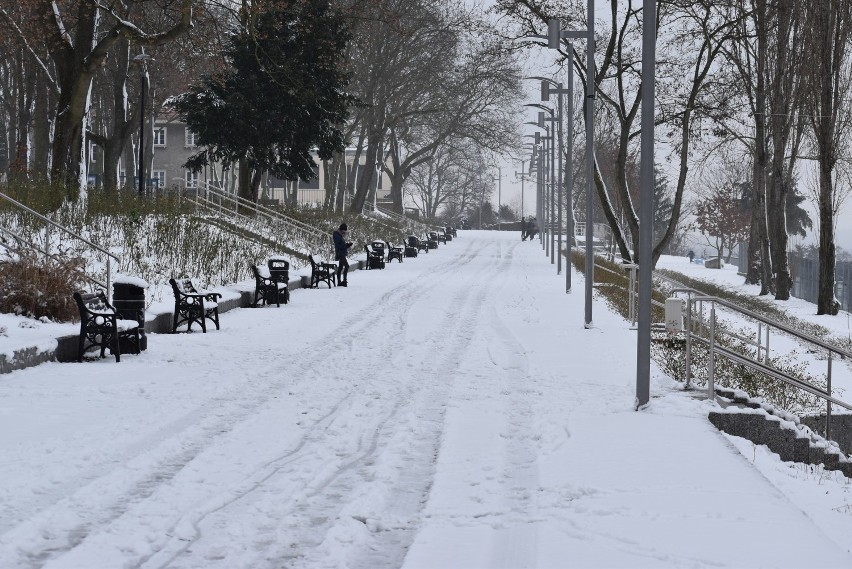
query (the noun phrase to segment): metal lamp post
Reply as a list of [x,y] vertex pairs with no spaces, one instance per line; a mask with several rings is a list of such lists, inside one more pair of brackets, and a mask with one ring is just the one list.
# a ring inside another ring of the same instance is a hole
[[[561,134],[557,143],[553,144],[553,127],[551,133],[550,156],[550,192],[549,197],[550,203],[548,224],[551,228],[548,234],[550,249],[551,265],[558,257],[557,274],[561,274],[561,186],[559,178],[561,177]],[[523,106],[539,108],[549,113],[550,117],[545,117],[543,112],[539,112],[538,119],[539,125],[543,126],[544,122],[557,123],[558,129],[561,133],[561,118],[556,115],[553,109],[537,103],[531,103]],[[559,210],[559,217],[558,221],[553,217],[557,206]],[[559,234],[558,250],[555,241],[555,233]],[[555,154],[559,159],[559,167],[556,166]],[[559,196],[557,200],[554,184],[558,190]],[[552,230],[556,227],[557,231]]]
[[501,167],[497,167],[498,171],[498,177],[495,179],[498,183],[498,199],[497,218],[497,222],[498,232],[501,231],[501,186],[502,178]]
[[520,178],[521,184],[521,198],[520,207],[521,221],[524,222],[524,183],[525,177],[524,170],[525,162],[523,159],[521,162],[521,173],[515,171],[515,175],[516,179]]
[[138,192],[140,196],[144,196],[144,143],[145,109],[145,99],[148,82],[148,74],[146,62],[151,59],[151,56],[142,52],[134,57],[133,61],[141,66],[140,97],[140,123],[139,140],[138,163],[138,177],[139,181],[138,188]]
[[650,350],[651,338],[650,334],[652,278],[654,157],[655,56],[656,38],[656,0],[643,0],[643,30],[642,53],[641,113],[640,210],[640,221],[638,315],[637,350],[636,405],[637,410],[650,401]]
[[552,49],[560,49],[563,39],[586,39],[587,43],[586,88],[586,120],[587,192],[586,198],[585,261],[585,318],[584,325],[587,329],[592,327],[592,307],[594,276],[594,252],[593,248],[594,230],[593,222],[594,218],[593,186],[594,180],[594,123],[595,73],[594,0],[587,0],[588,29],[575,31],[562,31],[559,19],[551,19],[548,23],[548,33],[545,37],[548,41],[548,47]]
[[381,174],[381,164],[378,160],[375,162],[375,166],[377,177],[375,190],[373,196],[373,212],[377,211],[377,195],[379,187]]
[[542,220],[543,226],[540,230],[540,238],[542,243],[542,247],[546,256],[551,255],[551,239],[549,239],[552,229],[546,221],[548,214],[548,177],[550,176],[552,168],[550,157],[552,143],[554,138],[549,127],[545,123],[541,115],[538,122],[528,122],[524,124],[529,124],[545,130],[546,136],[541,136],[540,132],[535,132],[535,144],[541,144],[539,162],[539,194],[537,202],[538,206],[538,211],[537,215],[538,219]]
[[[569,256],[573,246],[574,235],[573,189],[573,65],[568,65],[568,89],[563,88],[561,83],[548,78],[535,76],[528,79],[541,80],[541,101],[549,101],[551,94],[557,94],[557,133],[559,154],[557,169],[559,173],[557,181],[558,197],[558,210],[557,219],[560,230],[558,238],[559,261],[557,273],[561,271],[562,230],[562,217],[563,187],[567,195],[566,212],[566,223],[567,249]],[[567,166],[564,173],[562,160],[565,149],[563,142],[563,95],[568,95],[568,118],[569,122],[567,152],[566,160]],[[566,260],[566,293],[570,293],[572,285],[570,256]],[[573,52],[573,47],[569,42],[569,51]]]
[[[640,261],[639,274],[636,395],[635,405],[638,410],[650,400],[650,334],[653,238],[654,129],[656,26],[656,0],[643,0],[642,19],[643,38],[642,43],[641,115],[640,208],[639,240],[638,257]],[[589,30],[579,32],[561,31],[559,20],[550,20],[548,24],[548,48],[560,49],[562,39],[581,38],[586,37],[588,42],[587,57],[587,79],[586,124],[588,185],[586,232],[586,328],[591,327],[591,288],[593,276],[593,261],[591,245],[592,215],[591,186],[594,172],[593,141],[594,98],[595,91],[594,78],[594,0],[588,0]]]

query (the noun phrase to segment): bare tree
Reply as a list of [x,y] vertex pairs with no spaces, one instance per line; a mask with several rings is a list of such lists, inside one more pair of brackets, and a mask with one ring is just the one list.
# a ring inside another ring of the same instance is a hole
[[850,92],[850,41],[852,37],[852,3],[842,0],[824,0],[808,3],[805,12],[805,63],[803,67],[806,86],[805,108],[810,120],[819,175],[819,251],[820,263],[817,314],[838,314],[839,304],[834,295],[836,253],[834,240],[835,196],[835,173],[842,137],[849,132],[850,112],[844,100]]
[[32,11],[23,19],[17,3],[7,2],[0,3],[0,21],[7,36],[13,38],[27,54],[31,65],[39,69],[56,97],[55,124],[52,149],[51,179],[84,185],[86,124],[91,102],[90,91],[95,76],[105,63],[112,48],[121,37],[143,46],[156,46],[173,40],[191,27],[193,0],[181,0],[179,4],[158,6],[158,10],[170,16],[168,24],[157,32],[147,32],[140,25],[139,16],[146,1],[141,1],[109,6],[91,1],[82,0],[66,4],[52,0],[32,2]]
[[[708,82],[723,46],[730,41],[735,31],[735,14],[726,3],[708,0],[667,0],[659,3],[657,27],[662,44],[658,51],[668,54],[666,58],[656,63],[659,80],[660,113],[656,121],[670,126],[679,162],[679,169],[670,221],[664,234],[658,238],[653,250],[651,262],[655,263],[676,232],[681,216],[693,141],[696,135],[695,117],[709,113],[707,106],[713,104]],[[641,9],[637,2],[610,0],[610,24],[602,49],[603,55],[593,79],[597,94],[618,120],[619,153],[616,163],[615,190],[633,241],[638,243],[638,217],[627,179],[627,163],[640,133],[635,124],[641,103],[640,88],[641,53],[637,51],[641,29]],[[564,28],[587,27],[586,16],[575,4],[558,11],[548,3],[531,0],[499,0],[498,7],[514,19],[518,26],[518,37],[538,33],[550,18],[559,17]],[[622,258],[634,260],[596,160],[595,183],[603,212],[615,236]],[[574,66],[584,86],[588,80],[584,54],[576,49],[571,52],[563,45],[562,53],[567,63]]]

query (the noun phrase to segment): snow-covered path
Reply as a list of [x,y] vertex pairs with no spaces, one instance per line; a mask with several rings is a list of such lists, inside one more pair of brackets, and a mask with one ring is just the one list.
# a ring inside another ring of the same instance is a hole
[[848,485],[829,476],[815,481],[766,456],[741,451],[705,419],[710,404],[678,392],[674,383],[656,376],[650,410],[632,412],[636,338],[623,321],[596,303],[594,330],[582,327],[582,277],[575,277],[576,293],[567,296],[540,246],[508,233],[464,232],[445,247],[381,271],[356,271],[346,289],[296,291],[288,307],[238,310],[223,314],[220,332],[149,336],[149,350],[142,355],[82,364],[48,364],[0,377],[0,568],[262,568],[685,567],[850,567],[851,517],[836,506],[846,503]]

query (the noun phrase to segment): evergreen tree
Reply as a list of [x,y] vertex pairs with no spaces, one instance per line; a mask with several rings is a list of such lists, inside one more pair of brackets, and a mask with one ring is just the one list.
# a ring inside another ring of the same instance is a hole
[[242,13],[242,27],[230,36],[224,55],[229,67],[220,74],[205,77],[176,100],[175,106],[180,116],[197,135],[197,144],[203,149],[187,161],[186,167],[197,170],[212,162],[239,163],[241,170],[241,194],[256,201],[258,188],[263,172],[269,172],[279,178],[308,180],[316,176],[311,150],[315,149],[322,160],[345,148],[340,127],[346,120],[351,99],[345,92],[348,82],[343,65],[343,52],[350,37],[342,16],[327,0],[271,0],[252,3],[250,10]]

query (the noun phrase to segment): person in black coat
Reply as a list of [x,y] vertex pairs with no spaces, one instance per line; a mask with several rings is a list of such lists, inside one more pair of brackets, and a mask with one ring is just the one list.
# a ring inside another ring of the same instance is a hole
[[348,286],[347,279],[349,265],[347,259],[348,250],[353,246],[352,242],[346,242],[345,238],[348,228],[346,223],[342,223],[337,230],[333,231],[333,239],[335,251],[335,258],[338,262],[337,273],[337,285],[345,287]]
[[532,241],[539,232],[539,228],[537,222],[535,218],[530,218],[532,219],[528,222],[527,229],[527,237]]

